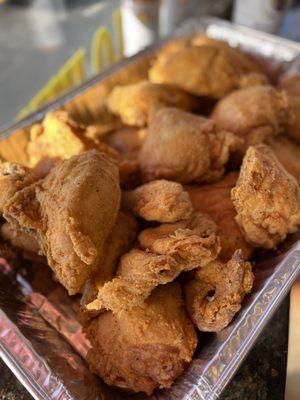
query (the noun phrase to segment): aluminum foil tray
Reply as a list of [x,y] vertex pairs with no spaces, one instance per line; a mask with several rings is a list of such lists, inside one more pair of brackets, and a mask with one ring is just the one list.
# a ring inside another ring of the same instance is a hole
[[[145,399],[212,400],[217,399],[280,303],[286,295],[300,272],[300,235],[296,234],[290,238],[277,253],[265,253],[256,260],[255,271],[256,278],[254,290],[246,299],[241,310],[229,327],[217,334],[204,334],[194,360],[170,390],[158,391],[151,397],[123,393],[108,387],[89,372],[85,359],[89,344],[81,331],[81,327],[76,318],[76,299],[69,298],[63,288],[52,281],[48,268],[40,264],[26,261],[5,253],[0,254],[0,355],[18,378],[36,399],[79,400],[98,400]],[[101,102],[113,84],[141,79],[146,73],[156,48],[151,48],[130,59],[122,62],[108,71],[94,78],[21,122],[3,130],[0,143],[0,156],[5,158],[26,161],[25,147],[28,136],[28,128],[32,123],[41,119],[45,112],[58,108],[68,109],[74,117],[84,122],[94,120],[101,111]],[[295,43],[218,20],[209,18],[188,21],[175,35],[182,35],[206,32],[209,36],[227,41],[233,46],[237,46],[266,61],[271,75],[286,71],[299,71],[300,44]]]

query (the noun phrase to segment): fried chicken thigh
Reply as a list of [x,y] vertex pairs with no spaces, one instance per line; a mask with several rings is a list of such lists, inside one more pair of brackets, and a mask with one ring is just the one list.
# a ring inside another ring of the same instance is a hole
[[24,167],[17,163],[9,162],[0,162],[0,215],[2,215],[5,204],[20,190],[29,185],[34,181],[32,174],[28,168]]
[[227,130],[244,139],[247,145],[255,145],[260,143],[270,136],[274,136],[282,132],[287,126],[292,118],[292,111],[286,94],[270,86],[256,86],[239,90],[233,92],[218,102],[211,116],[216,122],[220,129]]
[[231,155],[239,154],[243,152],[243,141],[231,133],[217,129],[216,124],[211,120],[179,110],[170,108],[165,108],[157,112],[152,119],[149,126],[147,136],[140,153],[140,163],[143,176],[146,181],[163,178],[185,183],[196,181],[201,182],[217,180],[223,175],[227,163]]
[[119,179],[117,167],[102,153],[92,150],[64,161],[53,168],[46,178],[33,184],[18,192],[4,207],[4,217],[23,231],[30,234],[37,239],[42,252],[47,258],[48,264],[53,270],[57,279],[68,291],[70,295],[80,292],[88,278],[97,270],[102,256],[103,246],[115,223],[119,209],[120,197]]
[[[114,312],[118,312],[122,310],[128,310],[143,303],[144,299],[148,297],[154,288],[159,285],[164,285],[174,280],[182,272],[202,267],[217,257],[220,251],[220,247],[219,240],[215,233],[215,224],[206,216],[205,220],[209,219],[209,222],[204,224],[204,218],[196,215],[191,220],[176,224],[170,224],[168,233],[161,234],[161,229],[155,240],[151,240],[151,245],[144,251],[137,249],[133,249],[128,253],[122,257],[117,273],[116,278],[109,282],[99,289],[97,297],[95,301],[88,305],[88,309],[93,310],[97,310],[105,308]],[[149,241],[149,234],[144,233],[142,240],[144,247]],[[151,233],[153,239],[153,230]]]
[[198,108],[200,100],[172,85],[156,84],[146,81],[142,81],[137,83],[125,86],[116,86],[108,97],[107,102],[107,106],[110,111],[120,116],[120,117],[125,124],[139,127],[143,127],[147,125],[152,114],[160,108],[168,106],[172,106],[186,110],[194,110]]
[[122,202],[124,207],[132,211],[135,215],[139,216],[148,221],[169,222],[175,222],[190,217],[193,210],[191,202],[188,194],[184,189],[181,184],[165,180],[156,180],[145,184],[131,191],[123,192]]
[[216,45],[215,42],[201,45],[178,46],[177,51],[164,52],[163,56],[159,56],[149,72],[149,77],[150,81],[156,83],[173,84],[195,95],[202,96],[207,96],[219,99],[231,91],[240,87],[241,79],[250,74],[257,71],[253,64],[248,61],[242,54],[226,45]]
[[212,332],[217,332],[225,328],[231,321],[240,308],[245,295],[251,291],[254,279],[250,262],[244,262],[241,252],[238,249],[234,254],[231,260],[224,264],[216,260],[195,272],[194,276],[185,286],[185,299],[187,312],[197,328],[201,331]]
[[185,367],[191,360],[197,344],[197,337],[192,324],[185,312],[181,296],[180,286],[175,283],[155,289],[151,295],[141,307],[137,307],[128,312],[123,312],[116,314],[105,312],[91,322],[87,330],[87,335],[92,345],[87,357],[91,370],[99,375],[107,384],[112,385],[135,392],[144,392],[150,395],[155,388],[168,388],[183,371]]
[[189,194],[194,210],[200,212],[207,213],[216,223],[218,228],[217,233],[221,241],[221,248],[220,259],[226,263],[237,249],[241,249],[244,259],[248,260],[253,252],[253,248],[245,239],[236,221],[235,220],[236,212],[231,199],[231,189],[235,186],[238,176],[238,172],[231,172],[223,177],[221,180],[209,185],[190,186],[186,188]]
[[249,147],[244,159],[236,186],[231,190],[232,200],[237,212],[236,220],[243,232],[249,243],[254,246],[269,249],[276,248],[279,243],[285,239],[288,233],[295,232],[300,222],[300,192],[299,187],[295,179],[285,170],[276,157],[273,151],[267,145],[259,145],[254,147]]

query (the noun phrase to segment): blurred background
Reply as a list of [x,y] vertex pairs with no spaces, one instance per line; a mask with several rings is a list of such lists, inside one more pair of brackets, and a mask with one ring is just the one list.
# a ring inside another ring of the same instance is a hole
[[111,0],[0,0],[0,127],[4,127],[36,110],[39,106],[111,65],[125,56],[130,56],[159,38],[169,34],[187,18],[205,15],[209,15],[227,19],[296,40],[300,40],[300,1],[247,0]]

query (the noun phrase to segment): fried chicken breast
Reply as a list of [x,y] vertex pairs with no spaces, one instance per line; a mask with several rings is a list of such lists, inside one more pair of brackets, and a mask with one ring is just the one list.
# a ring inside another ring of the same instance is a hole
[[92,150],[64,161],[54,167],[44,179],[35,183],[16,193],[4,207],[4,216],[11,224],[16,224],[18,228],[36,238],[43,254],[47,257],[48,264],[52,268],[57,279],[68,291],[70,295],[80,292],[88,278],[98,269],[102,254],[104,244],[114,225],[119,210],[120,194],[118,170],[108,157],[96,150]]

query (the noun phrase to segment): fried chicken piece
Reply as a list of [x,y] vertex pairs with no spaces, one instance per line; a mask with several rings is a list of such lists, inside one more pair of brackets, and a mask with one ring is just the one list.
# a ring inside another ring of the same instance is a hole
[[66,159],[90,149],[95,148],[95,143],[90,139],[84,136],[85,131],[84,127],[74,122],[69,116],[67,112],[59,110],[47,113],[43,121],[32,126],[30,134],[30,142],[28,143],[27,150],[29,157],[30,166],[33,167],[43,159],[50,159],[59,160]]
[[211,120],[179,110],[170,108],[165,108],[156,113],[150,123],[146,139],[140,153],[140,163],[143,176],[146,181],[163,178],[185,183],[196,181],[201,182],[217,180],[223,175],[227,163],[231,155],[243,154],[244,148],[243,140],[230,133],[217,129],[216,124]]
[[235,50],[224,44],[216,46],[215,43],[200,45],[194,45],[178,47],[178,51],[173,51],[165,53],[163,57],[159,57],[149,71],[149,78],[151,82],[163,84],[173,84],[195,95],[202,96],[207,96],[219,99],[233,90],[239,88],[241,79],[250,73],[257,72],[257,68],[251,63],[245,60],[245,56]]
[[272,149],[274,153],[280,162],[283,166],[290,174],[294,176],[300,186],[300,145],[291,140],[287,137],[283,136],[279,136],[268,141],[268,144]]
[[[138,237],[139,245],[141,249],[151,251],[160,254],[167,254],[179,256],[186,261],[198,261],[201,257],[201,263],[206,264],[210,261],[211,257],[216,258],[220,251],[219,239],[215,235],[217,231],[217,225],[209,215],[197,212],[194,212],[189,219],[173,223],[168,223],[143,230]],[[199,247],[199,238],[203,239],[207,238],[207,243],[204,239]],[[205,246],[209,250],[206,254],[205,250]],[[194,235],[195,241],[191,240]],[[213,248],[213,254],[211,251]]]
[[249,88],[238,90],[233,92],[218,102],[211,116],[216,122],[220,129],[228,130],[231,132],[244,139],[247,145],[255,145],[265,141],[268,137],[277,135],[284,130],[292,119],[292,113],[286,93],[277,90],[270,86],[255,86]]
[[1,226],[0,232],[1,230],[1,236],[5,241],[9,241],[13,246],[19,248],[24,251],[29,253],[38,255],[40,252],[40,247],[36,239],[27,233],[22,231],[16,226],[10,223],[6,222]]
[[103,285],[106,282],[112,279],[117,267],[120,257],[129,251],[136,238],[138,226],[136,219],[131,214],[120,211],[117,218],[116,223],[106,241],[104,247],[101,260],[99,263],[99,267],[95,274],[86,283],[83,291],[83,295],[81,301],[81,307],[83,312],[87,312],[86,305],[96,299],[98,291]]
[[122,202],[124,207],[132,211],[135,215],[139,216],[148,221],[169,222],[175,222],[180,220],[189,218],[193,210],[191,202],[188,194],[184,189],[181,184],[165,180],[157,180],[145,184],[131,191],[123,192]]
[[32,174],[28,168],[24,167],[17,163],[11,162],[0,162],[0,214],[2,214],[5,204],[13,197],[15,193],[27,186],[31,184],[34,180]]
[[155,289],[151,295],[141,307],[137,307],[129,311],[116,314],[105,312],[91,322],[86,331],[92,346],[87,355],[87,359],[92,371],[97,374],[108,384],[135,392],[144,392],[150,395],[156,387],[167,388],[171,386],[176,378],[182,373],[185,367],[191,360],[197,344],[197,337],[193,325],[187,316],[183,306],[180,286],[175,283]]
[[33,168],[35,179],[44,178],[54,166],[63,160],[82,153],[91,149],[96,149],[110,157],[119,167],[121,183],[126,186],[129,183],[139,174],[139,168],[137,160],[128,160],[122,157],[120,153],[106,143],[95,138],[94,141],[87,136],[88,132],[85,127],[74,122],[65,111],[55,111],[47,114],[42,123],[34,125],[31,130],[31,138],[27,148],[30,164]]
[[109,158],[95,149],[64,161],[54,167],[44,179],[16,193],[14,197],[7,203],[4,209],[4,217],[23,231],[30,234],[37,239],[42,252],[46,255],[48,263],[53,270],[57,279],[68,291],[70,295],[80,292],[88,278],[97,270],[102,256],[103,246],[115,223],[119,209],[120,197],[119,179],[117,167]]
[[221,244],[221,252],[219,257],[223,262],[227,262],[232,256],[237,249],[241,249],[244,259],[248,260],[251,256],[253,252],[253,248],[245,239],[236,221],[235,220],[236,212],[231,199],[231,189],[235,186],[238,176],[238,172],[231,172],[223,177],[222,179],[210,185],[190,186],[186,188],[189,194],[194,210],[199,212],[206,213],[214,220],[218,227],[217,234],[220,238]]
[[246,294],[251,291],[254,279],[250,262],[244,262],[241,251],[237,250],[234,254],[231,260],[225,264],[216,260],[195,272],[194,278],[187,282],[185,286],[185,299],[187,312],[197,328],[201,331],[210,332],[217,332],[225,328],[232,320],[236,313],[240,310],[242,302]]
[[[130,309],[141,304],[150,294],[155,287],[159,285],[164,285],[174,280],[182,272],[201,267],[205,265],[216,258],[220,251],[220,245],[219,240],[215,233],[215,224],[210,219],[207,224],[207,217],[199,215],[189,221],[176,224],[169,224],[169,232],[164,234],[160,231],[160,236],[154,239],[146,252],[138,249],[134,249],[122,257],[117,273],[116,278],[111,281],[106,283],[99,289],[96,300],[86,307],[91,310],[98,310],[105,309],[117,312]],[[147,234],[146,232],[141,240],[145,246]]]
[[146,81],[142,81],[134,84],[123,86],[115,86],[107,99],[107,106],[110,111],[120,116],[120,117],[125,124],[131,125],[139,127],[143,127],[147,125],[152,114],[160,108],[168,106],[172,106],[186,110],[196,110],[199,106],[199,99],[195,98],[191,95],[176,87],[171,85],[164,85],[156,84]]
[[249,243],[254,246],[269,249],[275,249],[279,243],[285,239],[288,233],[295,232],[300,222],[300,194],[299,187],[295,179],[285,170],[276,157],[273,151],[267,145],[257,145],[249,148],[244,158],[239,177],[235,187],[231,191],[232,200],[237,212],[236,220],[243,232]]
[[300,142],[300,74],[296,74],[294,75],[290,75],[284,76],[280,79],[279,84],[279,88],[283,89],[287,94],[289,101],[290,105],[294,115],[294,119],[289,123],[286,130],[286,134],[295,141]]

